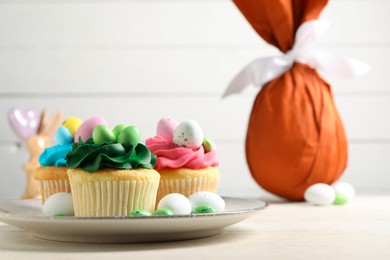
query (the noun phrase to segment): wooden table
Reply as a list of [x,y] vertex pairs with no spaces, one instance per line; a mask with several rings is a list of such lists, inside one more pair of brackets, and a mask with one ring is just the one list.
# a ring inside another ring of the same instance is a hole
[[0,223],[0,259],[78,259],[150,259],[239,259],[243,257],[249,259],[390,259],[390,196],[362,196],[343,206],[333,206],[323,207],[313,206],[306,203],[272,203],[269,208],[245,221],[227,228],[219,235],[209,238],[187,241],[146,244],[117,244],[109,245],[64,243],[60,242],[46,241],[35,238],[25,231]]

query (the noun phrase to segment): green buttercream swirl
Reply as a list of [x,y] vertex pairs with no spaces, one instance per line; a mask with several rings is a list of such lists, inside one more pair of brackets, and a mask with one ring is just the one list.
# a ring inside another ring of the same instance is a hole
[[94,144],[92,138],[89,138],[85,143],[81,141],[73,143],[72,151],[69,152],[65,158],[68,168],[80,168],[89,172],[94,172],[100,169],[106,168],[125,169],[135,169],[142,168],[153,169],[156,162],[156,156],[150,152],[146,146],[140,143],[134,148],[131,146],[126,149],[121,143],[105,143],[100,145]]

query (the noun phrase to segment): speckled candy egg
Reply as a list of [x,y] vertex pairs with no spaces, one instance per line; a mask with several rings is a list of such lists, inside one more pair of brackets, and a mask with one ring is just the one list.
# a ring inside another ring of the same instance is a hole
[[43,214],[47,216],[74,216],[74,210],[72,197],[71,193],[61,192],[59,193],[53,194],[53,195],[46,199],[42,209],[43,210]]
[[167,209],[173,212],[173,214],[177,215],[181,215],[190,214],[191,212],[191,204],[187,197],[181,194],[177,193],[171,193],[162,198],[158,204],[157,210],[159,213],[159,210],[163,209]]
[[[214,210],[215,213],[223,212],[225,208],[225,202],[222,197],[215,193],[211,192],[203,191],[198,192],[193,194],[188,198],[191,204],[193,213],[203,213],[200,209],[202,208],[207,209],[207,207],[209,207]],[[203,212],[206,213],[208,212]]]
[[79,127],[76,132],[74,137],[74,141],[77,142],[79,141],[79,137],[81,137],[82,141],[84,142],[89,139],[92,135],[94,128],[98,125],[107,125],[107,120],[100,116],[95,116],[97,117],[93,117],[83,122]]
[[178,122],[173,119],[169,118],[163,118],[161,119],[160,119],[157,125],[157,135],[164,137],[165,139],[169,141],[173,141],[174,133],[178,125]]
[[335,199],[336,195],[336,194],[333,188],[329,185],[322,183],[318,183],[313,185],[312,185],[306,189],[305,194],[304,192],[304,197],[306,201],[314,204],[315,205],[320,205],[322,206],[327,205],[331,205]]
[[203,131],[199,124],[196,121],[192,120],[188,120],[181,122],[177,127],[174,132],[174,136],[173,140],[175,144],[182,147],[186,147],[188,148],[195,149],[199,148],[202,144],[204,139]]

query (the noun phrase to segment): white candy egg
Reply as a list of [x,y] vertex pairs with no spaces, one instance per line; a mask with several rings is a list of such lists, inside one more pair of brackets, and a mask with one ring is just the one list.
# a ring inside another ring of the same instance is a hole
[[197,206],[207,205],[211,206],[215,211],[216,213],[223,212],[225,208],[225,202],[218,194],[211,192],[203,191],[198,192],[193,194],[188,198],[191,204],[193,211]]
[[43,214],[47,216],[74,216],[74,210],[72,197],[71,193],[64,192],[60,192],[60,193],[53,194],[53,195],[46,199],[42,209],[43,210]]
[[329,185],[322,183],[318,183],[313,185],[312,185],[306,189],[305,194],[304,192],[304,197],[306,201],[312,203],[316,205],[331,205],[335,199],[336,194],[333,188]]
[[200,126],[196,121],[192,120],[187,120],[182,122],[176,127],[173,140],[176,145],[180,146],[195,149],[199,148],[202,145],[204,137],[202,128]]
[[190,214],[191,212],[191,204],[187,197],[181,194],[177,193],[171,193],[162,198],[158,204],[158,209],[165,208],[169,209],[176,215],[181,215]]
[[355,190],[351,184],[344,182],[337,182],[333,184],[332,185],[332,186],[337,194],[340,194],[346,196],[348,199],[349,200],[353,199],[355,196]]

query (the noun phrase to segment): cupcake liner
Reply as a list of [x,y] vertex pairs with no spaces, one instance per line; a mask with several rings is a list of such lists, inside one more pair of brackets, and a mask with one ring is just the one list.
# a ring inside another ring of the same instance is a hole
[[187,197],[197,192],[202,191],[216,192],[219,182],[219,175],[215,176],[201,177],[194,178],[178,179],[161,179],[159,187],[157,194],[157,203],[165,196],[171,193],[178,193],[182,194]]
[[41,187],[42,203],[44,203],[47,198],[56,193],[63,192],[71,192],[71,188],[70,185],[69,180],[65,179],[54,179],[52,180],[40,180]]
[[71,182],[72,192],[75,212],[75,216],[128,216],[131,211],[139,209],[147,210],[153,212],[155,208],[156,197],[157,193],[158,181],[120,180],[113,180],[111,181]]

